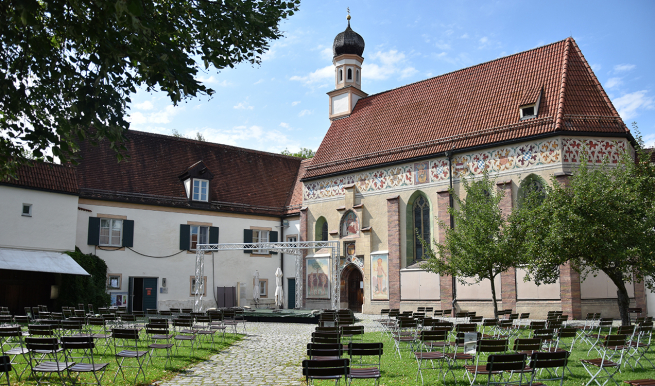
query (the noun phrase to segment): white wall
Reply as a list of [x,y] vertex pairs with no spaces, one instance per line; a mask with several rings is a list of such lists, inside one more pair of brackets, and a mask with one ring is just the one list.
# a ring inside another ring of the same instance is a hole
[[[617,298],[617,287],[607,275],[603,272],[599,271],[594,278],[593,274],[588,274],[584,280],[581,279],[581,299],[596,299]],[[633,283],[625,283],[626,289],[630,298],[634,298],[634,287]]]
[[[29,249],[53,251],[72,251],[75,247],[75,239],[77,224],[77,212],[78,196],[7,186],[0,186],[0,247],[8,248]],[[32,217],[21,216],[23,204],[32,204]]]
[[[272,228],[273,231],[279,231],[280,218],[191,210],[85,200],[81,200],[80,206],[92,212],[78,211],[77,246],[86,253],[95,253],[107,262],[109,273],[122,275],[122,288],[112,292],[128,292],[128,277],[159,277],[157,293],[159,307],[165,309],[172,307],[192,307],[194,298],[190,294],[190,277],[195,275],[195,266],[196,254],[184,251],[179,253],[180,224],[185,224],[189,221],[208,223],[219,228],[219,243],[243,243],[243,229],[250,229],[251,226]],[[219,286],[237,286],[237,283],[246,283],[246,297],[250,303],[253,296],[253,275],[255,270],[259,271],[261,279],[268,279],[268,299],[274,299],[275,285],[275,272],[279,264],[279,254],[268,257],[251,255],[242,251],[223,251],[214,253],[214,263],[212,267],[212,254],[205,254],[205,274],[207,278],[207,306],[211,307],[215,306],[212,290]],[[126,216],[128,220],[134,220],[134,247],[129,249],[109,251],[87,245],[88,225],[88,217],[97,217],[98,214]],[[161,278],[167,278],[168,294],[160,293]],[[139,255],[133,251],[152,256],[162,256],[175,255],[170,257],[156,258]]]
[[[284,263],[282,268],[284,276],[283,285],[284,283],[284,308],[293,308],[296,306],[287,304],[288,302],[288,278],[296,278],[296,255],[286,254],[284,256]],[[292,217],[288,219],[290,226],[284,229],[284,240],[279,241],[286,241],[286,236],[291,235],[296,235],[299,241],[300,233],[300,217]],[[298,281],[303,279],[298,277],[296,280],[296,285],[298,285]]]

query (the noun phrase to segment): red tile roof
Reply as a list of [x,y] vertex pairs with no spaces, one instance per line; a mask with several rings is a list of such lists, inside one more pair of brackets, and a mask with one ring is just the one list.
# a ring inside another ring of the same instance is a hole
[[[119,163],[106,140],[94,147],[87,141],[80,143],[80,155],[82,159],[77,169],[81,197],[183,207],[196,207],[202,209],[280,216],[285,212],[302,160],[298,158],[206,142],[129,130],[126,135],[129,140],[126,144],[128,159]],[[213,176],[209,184],[209,203],[188,202],[183,183],[179,177],[200,160]]]
[[[455,150],[559,131],[594,132],[628,134],[628,130],[613,106],[572,37],[562,41],[460,70],[360,99],[349,117],[333,121],[304,178],[311,179],[379,164],[403,162],[410,159],[429,156],[449,150]],[[540,94],[541,99],[537,118],[520,121],[519,106],[535,102]]]
[[0,182],[3,184],[36,189],[78,195],[78,190],[75,169],[66,165],[62,165],[42,162],[34,162],[32,166],[23,166],[18,169],[17,175],[18,179],[12,179],[10,178]]
[[302,206],[303,196],[303,185],[301,181],[305,174],[307,166],[310,164],[312,159],[310,158],[302,161],[300,166],[292,192],[287,203],[287,214],[298,214]]

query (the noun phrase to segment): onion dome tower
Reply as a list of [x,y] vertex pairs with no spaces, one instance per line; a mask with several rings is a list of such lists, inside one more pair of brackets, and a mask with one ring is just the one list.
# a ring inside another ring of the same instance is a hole
[[358,100],[369,95],[361,91],[361,80],[362,76],[361,67],[364,60],[362,56],[365,46],[364,39],[357,33],[350,28],[350,13],[347,18],[348,24],[346,29],[335,37],[333,45],[333,64],[335,67],[335,89],[329,92],[329,118],[332,120],[344,117],[349,116]]

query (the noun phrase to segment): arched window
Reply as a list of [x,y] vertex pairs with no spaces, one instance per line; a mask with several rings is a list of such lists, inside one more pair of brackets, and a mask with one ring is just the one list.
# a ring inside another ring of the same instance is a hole
[[538,202],[542,202],[546,197],[545,183],[542,178],[534,174],[529,174],[521,183],[518,192],[517,196],[518,200],[518,206],[523,205],[525,201],[530,195],[534,194]]
[[421,195],[414,200],[412,211],[413,215],[414,245],[414,260],[421,260],[425,258],[425,251],[419,237],[428,242],[431,242],[430,229],[430,213],[429,202]]
[[359,70],[356,70],[356,82],[359,82],[360,81],[360,77],[358,76],[360,75]]
[[339,82],[341,82],[343,81],[343,70],[341,69],[339,69],[339,78],[338,76]]
[[359,225],[358,220],[356,215],[353,211],[349,211],[342,217],[340,229],[340,237],[344,237],[356,235],[359,233]]
[[315,229],[315,236],[314,236],[316,241],[328,241],[328,224],[326,220],[323,216],[322,216],[317,219]]
[[347,80],[352,81],[353,77],[352,76],[352,70],[353,69],[349,68],[347,70]]

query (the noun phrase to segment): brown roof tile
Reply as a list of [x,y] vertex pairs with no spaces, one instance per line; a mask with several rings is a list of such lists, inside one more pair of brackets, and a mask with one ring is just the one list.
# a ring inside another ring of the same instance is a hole
[[187,207],[201,204],[188,202],[183,184],[179,177],[200,160],[213,176],[210,182],[210,202],[206,209],[275,215],[282,215],[291,195],[301,162],[298,158],[206,142],[135,131],[128,131],[126,135],[129,141],[126,145],[129,158],[125,161],[117,162],[114,151],[110,149],[107,141],[103,141],[96,147],[85,141],[80,144],[82,160],[77,168],[78,181],[82,197],[128,201]]
[[18,170],[17,175],[18,179],[12,179],[10,178],[0,182],[4,184],[50,191],[72,194],[78,194],[78,188],[75,169],[66,165],[61,165],[42,162],[34,162],[32,166],[21,166]]
[[[627,129],[597,80],[573,39],[569,39],[415,83],[360,99],[349,117],[333,121],[304,178],[309,179],[385,163],[393,163],[443,152],[447,150],[494,144],[499,142],[558,131],[585,131],[628,134]],[[541,99],[537,118],[520,121],[519,106],[535,102],[540,93]]]

